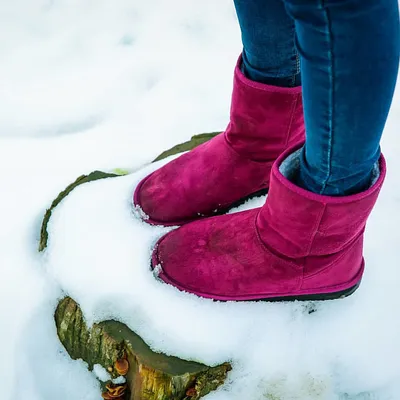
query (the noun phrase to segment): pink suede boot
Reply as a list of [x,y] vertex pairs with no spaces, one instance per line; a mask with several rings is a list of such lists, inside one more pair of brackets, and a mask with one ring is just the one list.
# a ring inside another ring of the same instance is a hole
[[386,169],[382,155],[376,168],[374,180],[365,192],[345,197],[332,197],[315,194],[299,188],[287,179],[295,175],[298,164],[299,149],[295,147],[280,156],[272,168],[269,194],[265,205],[258,209],[197,221],[172,231],[160,239],[153,254],[152,263],[155,272],[161,280],[182,290],[204,297],[220,300],[323,300],[344,297],[354,292],[360,283],[364,269],[363,250],[363,235],[367,219],[376,201],[385,177]]
[[301,141],[304,137],[304,127],[301,88],[281,88],[254,82],[246,78],[240,70],[241,59],[240,57],[234,73],[234,80],[230,122],[225,132],[174,160],[148,176],[138,186],[134,195],[134,205],[139,206],[147,216],[146,221],[151,224],[170,225],[180,225],[198,219],[224,213],[237,202],[258,194],[266,193],[269,186],[270,173],[273,162],[288,146]]

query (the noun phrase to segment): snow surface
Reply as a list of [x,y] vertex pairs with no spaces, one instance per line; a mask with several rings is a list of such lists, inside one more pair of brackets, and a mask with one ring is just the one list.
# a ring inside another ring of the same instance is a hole
[[[94,373],[90,373],[83,362],[70,360],[56,337],[53,314],[57,301],[66,292],[80,302],[87,317],[92,321],[114,317],[126,323],[137,332],[156,350],[211,364],[232,360],[234,367],[227,383],[219,391],[208,396],[206,400],[326,400],[398,400],[400,392],[400,298],[398,294],[400,275],[398,250],[400,218],[400,142],[398,135],[400,124],[400,96],[397,92],[382,144],[389,167],[387,181],[369,223],[365,241],[366,273],[361,288],[350,298],[341,301],[312,304],[318,311],[309,315],[309,303],[274,304],[260,303],[216,303],[179,292],[155,280],[148,267],[152,244],[167,230],[147,226],[136,218],[131,209],[131,193],[140,178],[161,164],[143,167],[165,149],[188,139],[192,134],[225,129],[228,118],[233,66],[240,51],[240,34],[231,0],[177,0],[170,2],[159,0],[16,0],[0,2],[0,271],[0,379],[3,399],[58,400],[99,400],[99,384]],[[129,176],[90,183],[75,190],[57,210],[51,220],[49,248],[43,256],[37,253],[39,230],[44,211],[61,190],[78,176],[96,169],[110,170],[117,167],[138,171]],[[252,207],[261,203],[260,199],[244,206]]]

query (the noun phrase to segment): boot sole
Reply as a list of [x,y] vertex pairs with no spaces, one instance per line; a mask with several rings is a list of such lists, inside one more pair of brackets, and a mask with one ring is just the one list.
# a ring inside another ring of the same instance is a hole
[[302,295],[292,296],[286,296],[270,298],[262,299],[258,301],[272,302],[293,301],[321,301],[343,299],[348,297],[354,293],[359,287],[361,282],[360,282],[355,285],[347,289],[341,291],[329,293],[313,294]]
[[[364,267],[361,268],[360,272],[355,280],[357,283],[350,287],[339,291],[327,293],[303,294],[283,296],[277,296],[265,297],[256,295],[240,298],[241,297],[231,298],[227,296],[215,296],[205,293],[191,291],[183,287],[172,279],[163,271],[157,252],[157,247],[164,237],[162,237],[156,244],[151,258],[150,265],[151,269],[157,278],[164,283],[171,285],[181,291],[194,294],[199,297],[211,299],[216,301],[227,302],[233,301],[236,302],[283,302],[306,301],[323,301],[343,299],[351,295],[359,288]],[[160,266],[160,270],[157,272],[157,266]]]
[[[236,298],[237,299],[229,298],[221,298],[223,297],[216,298],[211,295],[207,295],[200,293],[192,293],[196,295],[196,296],[222,302],[289,302],[302,301],[300,302],[322,301],[326,301],[343,299],[348,297],[352,295],[360,286],[360,282],[355,285],[347,289],[341,291],[329,293],[310,294],[304,295],[282,296],[277,297],[261,298],[263,297],[258,298],[254,297],[249,299],[243,298],[244,299]],[[157,278],[165,283],[173,286],[179,290],[187,293],[191,293],[188,290],[180,287],[174,281],[170,279],[163,273]],[[154,272],[155,268],[152,263],[151,268]]]

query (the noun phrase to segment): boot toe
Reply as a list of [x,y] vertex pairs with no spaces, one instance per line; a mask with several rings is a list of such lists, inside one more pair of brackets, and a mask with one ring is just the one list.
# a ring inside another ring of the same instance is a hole
[[157,171],[154,172],[142,180],[137,187],[134,194],[134,206],[139,207],[144,214],[144,219],[151,224],[167,224],[171,221],[165,220],[165,214],[170,218],[174,216],[164,210],[163,204],[166,204],[165,195],[165,189],[159,179],[157,179]]
[[203,295],[211,291],[214,285],[211,285],[212,276],[211,269],[205,268],[203,264],[209,262],[209,253],[206,248],[208,241],[206,237],[193,237],[193,224],[198,226],[197,222],[186,225],[163,236],[156,245],[152,257],[152,267],[156,275],[163,281],[176,287],[181,290],[199,295]]
[[192,204],[188,202],[182,190],[184,187],[175,171],[180,167],[176,165],[178,160],[174,160],[151,174],[142,180],[136,188],[133,201],[135,207],[139,207],[144,214],[145,221],[150,224],[169,226],[180,225],[188,221],[188,217],[193,216]]

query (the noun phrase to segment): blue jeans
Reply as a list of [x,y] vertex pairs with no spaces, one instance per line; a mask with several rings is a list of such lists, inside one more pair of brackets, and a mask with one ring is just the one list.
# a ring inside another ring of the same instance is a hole
[[371,172],[380,155],[380,141],[393,96],[399,65],[400,41],[398,0],[234,0],[242,33],[243,49],[243,70],[250,79],[278,86],[294,86],[300,84],[300,74],[303,88],[304,114],[306,129],[306,142],[302,152],[297,183],[304,188],[316,193],[336,196],[353,194],[362,191],[370,184]]

